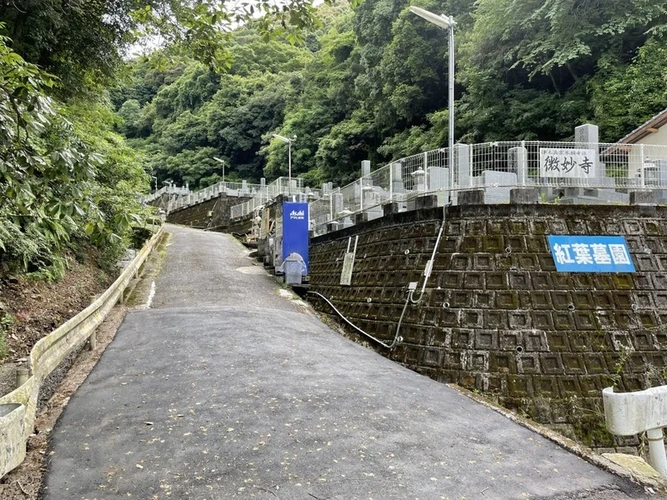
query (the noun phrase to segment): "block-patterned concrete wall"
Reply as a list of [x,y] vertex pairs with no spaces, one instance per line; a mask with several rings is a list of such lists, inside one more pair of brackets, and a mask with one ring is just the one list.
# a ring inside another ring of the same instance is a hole
[[192,206],[176,210],[168,214],[167,221],[173,223],[191,226],[199,228],[220,229],[224,229],[228,227],[230,223],[230,210],[232,206],[241,204],[249,200],[249,197],[244,197],[228,196],[223,193],[216,197]]
[[[397,361],[439,381],[457,383],[496,398],[500,404],[572,434],[585,442],[600,446],[612,446],[612,438],[604,431],[601,390],[615,382],[620,391],[633,391],[657,384],[663,377],[667,360],[667,209],[654,207],[526,206],[505,205],[457,207],[447,210],[446,229],[435,258],[434,269],[421,304],[408,306],[400,334],[405,342],[391,353],[377,349]],[[418,281],[421,290],[423,269],[431,255],[442,219],[442,208],[395,214],[314,239],[311,244],[311,288],[327,296],[346,317],[363,329],[389,342],[393,339],[410,281]],[[550,234],[625,235],[637,270],[636,274],[557,273],[545,237]],[[348,238],[357,235],[359,239],[351,287],[338,285]],[[317,305],[324,312],[332,312],[322,300]],[[619,444],[632,444],[632,438]]]

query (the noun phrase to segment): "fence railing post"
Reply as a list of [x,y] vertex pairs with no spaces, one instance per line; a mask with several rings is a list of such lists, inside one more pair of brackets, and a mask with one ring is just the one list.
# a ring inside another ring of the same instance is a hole
[[640,178],[640,184],[642,188],[646,188],[645,171],[644,147],[644,144],[640,144]]

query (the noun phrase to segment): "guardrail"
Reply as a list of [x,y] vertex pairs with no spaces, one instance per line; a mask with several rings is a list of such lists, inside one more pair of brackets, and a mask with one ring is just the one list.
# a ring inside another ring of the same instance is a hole
[[612,387],[603,389],[603,399],[605,418],[607,429],[613,434],[621,436],[628,436],[646,432],[649,444],[649,461],[653,468],[660,473],[662,477],[667,478],[667,458],[663,436],[663,428],[667,426],[667,386],[659,386],[640,391],[625,393],[615,393]]
[[186,186],[182,187],[172,185],[168,185],[163,187],[156,191],[147,195],[143,199],[144,203],[149,203],[160,197],[165,194],[182,196],[190,193],[190,189]]
[[36,343],[30,354],[29,367],[32,374],[25,383],[12,392],[0,398],[0,478],[19,465],[25,459],[27,441],[34,428],[39,392],[43,382],[61,362],[92,335],[108,313],[118,301],[125,289],[136,274],[162,234],[164,229],[160,227],[118,278],[101,296],[85,309]]
[[223,193],[229,196],[244,197],[255,196],[263,190],[266,186],[259,184],[251,184],[244,181],[240,182],[221,182],[195,192],[190,193],[179,197],[169,203],[168,212],[179,209],[189,207],[218,196]]

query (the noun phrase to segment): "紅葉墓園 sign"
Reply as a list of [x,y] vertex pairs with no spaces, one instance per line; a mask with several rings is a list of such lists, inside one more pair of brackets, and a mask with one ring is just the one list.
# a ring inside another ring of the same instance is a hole
[[577,235],[559,236],[553,236],[549,235],[547,240],[558,272],[636,272],[626,241],[623,236],[581,236]]

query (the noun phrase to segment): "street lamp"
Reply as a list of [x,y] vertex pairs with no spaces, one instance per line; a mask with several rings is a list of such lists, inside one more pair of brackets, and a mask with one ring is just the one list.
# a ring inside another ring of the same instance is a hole
[[451,204],[454,176],[454,171],[453,158],[454,152],[453,148],[454,144],[454,79],[455,63],[454,28],[456,24],[452,16],[438,15],[418,7],[410,6],[410,11],[435,25],[448,30],[449,34],[449,86],[448,90],[449,108],[449,153],[448,157],[449,169],[449,198]]
[[272,134],[273,137],[278,139],[288,144],[288,194],[292,195],[291,194],[291,148],[292,142],[298,137],[295,135],[290,138],[286,137],[276,134]]
[[224,174],[225,162],[224,160],[217,157],[213,157],[214,160],[220,163],[221,163],[222,169],[222,181],[220,182],[224,183]]

